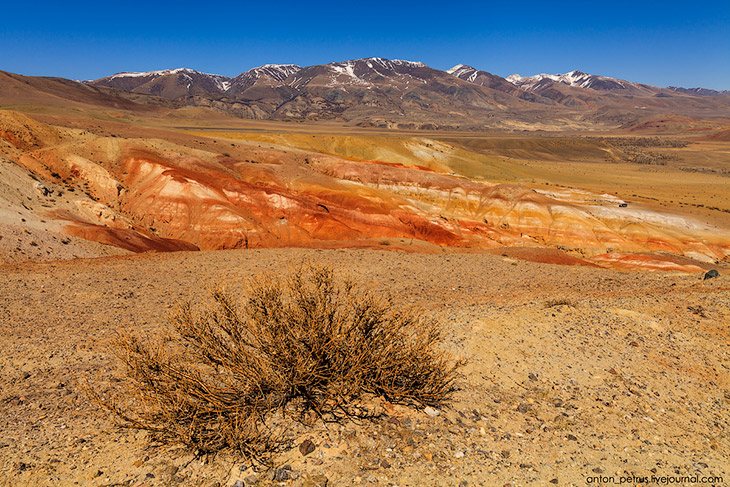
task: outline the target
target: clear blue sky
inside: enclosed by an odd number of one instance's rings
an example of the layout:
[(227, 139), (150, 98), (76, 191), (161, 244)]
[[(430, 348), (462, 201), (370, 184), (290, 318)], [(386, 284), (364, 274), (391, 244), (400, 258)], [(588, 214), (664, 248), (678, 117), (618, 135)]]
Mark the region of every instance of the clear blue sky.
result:
[(413, 2), (371, 1), (356, 5), (343, 1), (332, 2), (260, 0), (254, 3), (219, 1), (210, 2), (54, 1), (10, 0), (3, 5), (0, 21), (0, 69), (27, 75), (50, 75), (76, 79), (93, 79), (119, 72), (185, 67), (231, 76), (265, 63), (318, 64), (372, 56), (423, 61), (433, 68), (446, 69), (460, 62), (500, 75), (566, 72), (575, 69), (656, 85), (730, 89), (730, 2), (685, 2), (597, 1), (571, 2), (558, 0), (540, 1), (461, 2), (449, 0)]

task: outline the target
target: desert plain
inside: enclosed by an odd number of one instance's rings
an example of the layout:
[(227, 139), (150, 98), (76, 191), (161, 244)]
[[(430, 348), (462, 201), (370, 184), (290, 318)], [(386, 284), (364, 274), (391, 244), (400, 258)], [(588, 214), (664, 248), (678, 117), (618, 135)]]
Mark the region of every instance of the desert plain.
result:
[[(542, 123), (540, 131), (389, 129), (323, 121), (292, 122), (235, 119), (206, 108), (151, 106), (97, 92), (59, 101), (43, 80), (30, 80), (0, 101), (0, 485), (186, 486), (281, 485), (499, 486), (645, 484), (648, 477), (699, 477), (716, 486), (730, 481), (730, 366), (728, 324), (730, 320), (730, 143), (728, 118), (654, 117), (629, 126), (598, 130)], [(452, 400), (440, 410), (378, 402), (378, 420), (291, 427), (292, 449), (275, 455), (272, 469), (263, 469), (233, 454), (199, 455), (177, 444), (158, 444), (145, 432), (125, 428), (86, 393), (89, 386), (103, 396), (124, 387), (124, 369), (110, 346), (118, 330), (156, 334), (181, 300), (205, 301), (207, 286), (220, 282), (239, 293), (245, 281), (264, 271), (280, 273), (303, 261), (330, 266), (366, 287), (395, 297), (406, 306), (418, 306), (445, 325), (444, 347), (456, 358), (465, 359)], [(307, 439), (315, 450), (298, 449)]]

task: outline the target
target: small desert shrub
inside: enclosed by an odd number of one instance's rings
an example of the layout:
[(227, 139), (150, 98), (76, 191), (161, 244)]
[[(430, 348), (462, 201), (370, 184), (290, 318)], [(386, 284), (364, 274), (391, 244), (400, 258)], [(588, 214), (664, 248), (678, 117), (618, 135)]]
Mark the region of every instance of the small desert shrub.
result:
[(569, 299), (563, 298), (559, 298), (557, 299), (553, 299), (549, 300), (545, 303), (545, 307), (548, 308), (562, 306), (577, 307), (576, 303)]
[(293, 422), (312, 416), (335, 422), (352, 416), (367, 417), (369, 408), (363, 407), (368, 397), (382, 396), (393, 402), (442, 405), (452, 392), (459, 363), (438, 347), (442, 337), (438, 324), (422, 313), (401, 307), (392, 299), (361, 288), (327, 268), (304, 264), (283, 280), (262, 276), (248, 283), (245, 300), (238, 304), (231, 294), (220, 288), (213, 289), (211, 302), (200, 311), (191, 302), (179, 306), (162, 340), (144, 339), (129, 333), (119, 334), (116, 348), (127, 369), (127, 390), (112, 400), (97, 399), (128, 426), (150, 431), (162, 440), (178, 441), (205, 453), (230, 448), (260, 459), (281, 445), (281, 435)]

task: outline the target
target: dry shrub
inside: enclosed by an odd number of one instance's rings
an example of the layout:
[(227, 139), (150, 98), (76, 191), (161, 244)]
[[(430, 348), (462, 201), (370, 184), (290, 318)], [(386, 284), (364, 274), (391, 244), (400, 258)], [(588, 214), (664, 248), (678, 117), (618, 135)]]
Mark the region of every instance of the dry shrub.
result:
[(369, 415), (365, 400), (375, 394), (394, 402), (437, 406), (444, 403), (452, 392), (459, 363), (438, 347), (442, 337), (438, 324), (420, 312), (402, 307), (391, 298), (380, 296), (336, 275), (332, 269), (305, 264), (296, 269), (282, 282), (270, 276), (249, 281), (245, 300), (239, 305), (229, 293), (219, 287), (212, 291), (212, 302), (200, 312), (190, 303), (182, 304), (168, 325), (166, 337), (156, 340), (120, 333), (116, 344), (120, 359), (126, 364), (129, 390), (112, 401), (101, 401), (129, 427), (148, 430), (164, 441), (178, 441), (205, 453), (231, 448), (260, 459), (282, 445), (282, 434), (295, 421), (301, 421), (312, 412), (327, 422)]
[(545, 307), (548, 308), (562, 306), (577, 307), (576, 303), (570, 299), (564, 298), (560, 298), (556, 299), (551, 299), (545, 302)]

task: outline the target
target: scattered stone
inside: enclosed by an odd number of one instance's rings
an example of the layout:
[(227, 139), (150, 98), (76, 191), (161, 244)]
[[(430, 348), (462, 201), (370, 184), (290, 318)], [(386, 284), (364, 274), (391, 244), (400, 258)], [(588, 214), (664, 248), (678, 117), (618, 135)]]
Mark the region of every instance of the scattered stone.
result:
[(631, 341), (629, 344), (630, 346), (635, 347), (639, 347), (639, 344), (635, 341)]
[(712, 269), (704, 274), (704, 276), (703, 280), (719, 277), (719, 275), (720, 275), (718, 271), (714, 269)]
[(428, 405), (425, 409), (424, 407), (424, 413), (432, 417), (436, 417), (440, 415), (440, 411), (429, 406)]
[(554, 478), (550, 480), (550, 483), (554, 484), (558, 484), (558, 479), (556, 478)]
[(278, 482), (284, 481), (292, 479), (292, 470), (290, 465), (286, 465), (280, 468), (274, 469), (271, 475), (271, 480)]
[(250, 475), (244, 478), (245, 485), (252, 485), (256, 484), (258, 479), (257, 475)]
[(244, 481), (238, 480), (233, 484), (233, 487), (245, 487)]
[(501, 456), (506, 459), (507, 458), (509, 458), (511, 453), (510, 452), (509, 450), (504, 450), (501, 452)]
[(568, 440), (573, 441), (577, 441), (577, 437), (571, 434), (568, 434), (567, 437)]
[(391, 464), (385, 459), (382, 459), (380, 463), (381, 467), (387, 469), (387, 468), (391, 468)]
[[(599, 474), (601, 474), (605, 472), (605, 470), (604, 469), (600, 467), (595, 467), (597, 468), (592, 469), (593, 472)], [(654, 473), (656, 473), (655, 471)]]
[(517, 411), (521, 413), (526, 413), (528, 412), (530, 408), (529, 404), (525, 403), (518, 404)]
[(306, 456), (311, 453), (316, 449), (316, 445), (314, 443), (311, 439), (305, 439), (299, 446), (299, 450), (302, 455)]
[(459, 486), (460, 487), (468, 487), (469, 484), (468, 481), (462, 481), (458, 484)]
[(53, 191), (45, 186), (38, 182), (37, 181), (34, 185), (37, 191), (39, 191), (42, 195), (46, 197), (52, 195)]
[(458, 459), (464, 457), (464, 452), (460, 451), (457, 451), (454, 456)]

